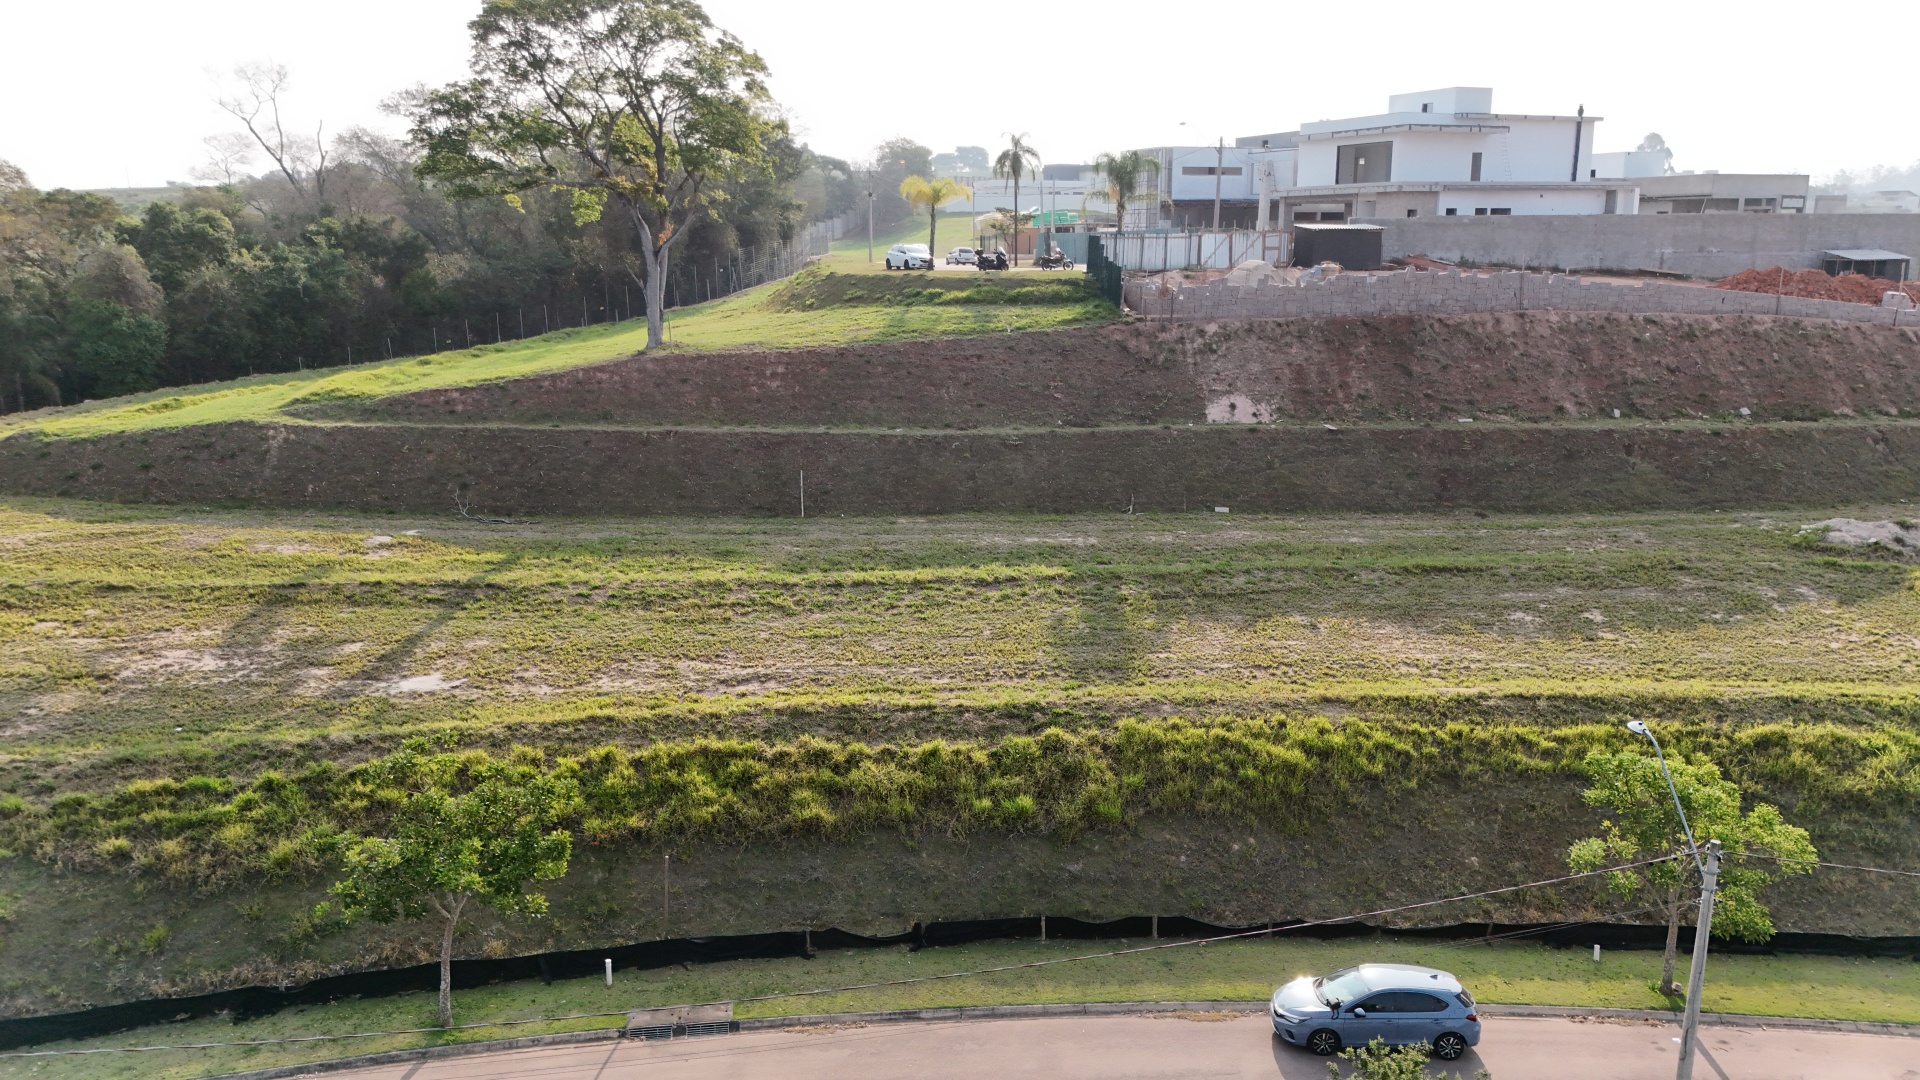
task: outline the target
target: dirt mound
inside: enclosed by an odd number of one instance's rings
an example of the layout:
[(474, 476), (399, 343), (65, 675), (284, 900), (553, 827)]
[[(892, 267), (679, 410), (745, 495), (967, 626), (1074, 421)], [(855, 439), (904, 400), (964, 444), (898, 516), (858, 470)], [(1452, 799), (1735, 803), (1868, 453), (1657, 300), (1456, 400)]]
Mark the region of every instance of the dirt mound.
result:
[(316, 419), (460, 423), (569, 423), (695, 427), (1041, 428), (1268, 421), (1454, 420), (1461, 416), (1545, 420), (1620, 416), (1659, 419), (1712, 415), (1791, 419), (1920, 411), (1920, 333), (1893, 328), (1747, 316), (1635, 316), (1595, 313), (1515, 314), (1129, 326), (772, 352), (654, 354), (527, 378), (365, 402), (310, 405), (296, 411)]
[(1712, 287), (1728, 290), (1875, 305), (1881, 304), (1884, 294), (1890, 291), (1903, 291), (1920, 304), (1920, 282), (1897, 283), (1886, 279), (1871, 278), (1858, 274), (1848, 274), (1835, 277), (1818, 270), (1790, 271), (1777, 267), (1747, 270), (1716, 283)]

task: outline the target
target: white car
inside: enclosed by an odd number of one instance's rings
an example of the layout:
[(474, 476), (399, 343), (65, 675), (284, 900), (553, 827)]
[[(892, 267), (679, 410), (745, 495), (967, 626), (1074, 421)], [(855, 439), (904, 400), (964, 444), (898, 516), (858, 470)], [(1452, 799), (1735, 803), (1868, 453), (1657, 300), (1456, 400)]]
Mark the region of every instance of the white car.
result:
[(888, 250), (885, 257), (885, 268), (889, 270), (898, 269), (932, 269), (934, 261), (927, 244), (897, 244)]
[(946, 262), (950, 265), (976, 265), (978, 260), (978, 254), (976, 250), (970, 247), (956, 247), (950, 251), (946, 258)]

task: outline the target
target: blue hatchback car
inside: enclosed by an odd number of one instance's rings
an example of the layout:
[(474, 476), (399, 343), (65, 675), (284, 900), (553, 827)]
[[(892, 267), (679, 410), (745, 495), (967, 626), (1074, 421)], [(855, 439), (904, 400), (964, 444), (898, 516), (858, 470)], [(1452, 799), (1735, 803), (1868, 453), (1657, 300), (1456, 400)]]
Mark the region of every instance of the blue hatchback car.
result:
[(1270, 1012), (1275, 1033), (1284, 1040), (1319, 1055), (1332, 1055), (1349, 1046), (1364, 1046), (1376, 1038), (1393, 1045), (1420, 1043), (1431, 1045), (1434, 1056), (1451, 1062), (1480, 1041), (1481, 1025), (1474, 999), (1452, 974), (1432, 968), (1393, 964), (1363, 964), (1319, 977), (1303, 976), (1279, 988), (1272, 997)]

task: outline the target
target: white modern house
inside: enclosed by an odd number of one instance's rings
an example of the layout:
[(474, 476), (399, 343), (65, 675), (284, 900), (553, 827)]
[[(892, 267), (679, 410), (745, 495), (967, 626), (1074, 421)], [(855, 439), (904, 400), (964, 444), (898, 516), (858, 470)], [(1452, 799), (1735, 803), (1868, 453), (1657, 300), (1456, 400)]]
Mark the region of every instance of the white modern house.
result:
[(1390, 96), (1382, 113), (1301, 124), (1299, 129), (1237, 138), (1234, 145), (1158, 147), (1160, 206), (1128, 214), (1130, 228), (1285, 228), (1293, 222), (1443, 216), (1596, 215), (1649, 213), (1796, 212), (1806, 207), (1806, 177), (1796, 175), (1672, 174), (1667, 151), (1594, 152), (1599, 117), (1578, 109), (1572, 115), (1495, 112), (1491, 87), (1451, 87)]

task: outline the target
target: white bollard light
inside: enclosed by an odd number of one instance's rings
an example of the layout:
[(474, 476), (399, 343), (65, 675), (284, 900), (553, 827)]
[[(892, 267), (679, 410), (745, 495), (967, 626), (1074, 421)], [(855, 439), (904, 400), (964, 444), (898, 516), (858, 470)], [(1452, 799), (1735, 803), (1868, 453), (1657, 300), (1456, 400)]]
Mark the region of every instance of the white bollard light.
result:
[(1598, 964), (1601, 960), (1601, 946), (1597, 943), (1593, 945), (1593, 961)]
[[(608, 987), (613, 986), (613, 963), (611, 958), (606, 958), (604, 962), (605, 968), (605, 982)], [(1596, 948), (1596, 960), (1597, 958), (1597, 946)]]

